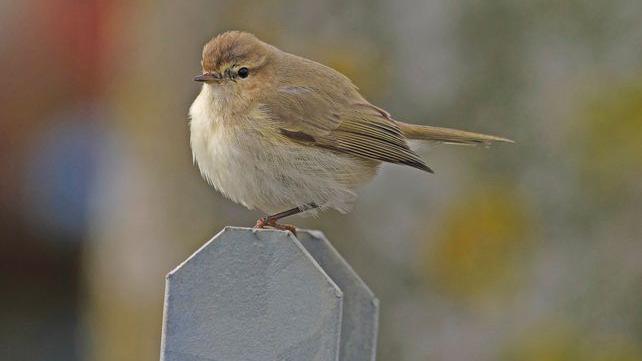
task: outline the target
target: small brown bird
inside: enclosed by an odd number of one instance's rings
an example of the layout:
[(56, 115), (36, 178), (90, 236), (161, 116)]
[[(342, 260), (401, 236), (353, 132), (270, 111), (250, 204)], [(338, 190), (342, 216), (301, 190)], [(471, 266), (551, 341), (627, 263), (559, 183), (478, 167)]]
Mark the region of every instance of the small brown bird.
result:
[(269, 227), (295, 231), (293, 226), (277, 224), (279, 219), (302, 212), (313, 213), (313, 209), (333, 208), (345, 214), (356, 198), (354, 189), (371, 180), (382, 162), (407, 165), (428, 172), (433, 172), (420, 157), (408, 147), (407, 140), (414, 139), (457, 144), (485, 144), (498, 141), (512, 142), (505, 138), (445, 128), (409, 124), (393, 119), (388, 112), (368, 102), (346, 76), (324, 65), (280, 50), (246, 32), (230, 31), (217, 36), (205, 45), (202, 56), (202, 73), (193, 79), (203, 83), (201, 91), (190, 108), (190, 140), (194, 159), (205, 179), (228, 198), (250, 209), (258, 208), (270, 215), (258, 219), (257, 228)]

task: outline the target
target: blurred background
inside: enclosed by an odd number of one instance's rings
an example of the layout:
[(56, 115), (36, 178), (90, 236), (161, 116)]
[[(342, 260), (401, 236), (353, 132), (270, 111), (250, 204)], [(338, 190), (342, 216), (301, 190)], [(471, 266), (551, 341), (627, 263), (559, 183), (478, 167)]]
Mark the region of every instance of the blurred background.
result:
[(405, 121), (462, 128), (510, 137), (518, 143), (487, 148), (447, 146), (421, 147), (420, 152), (438, 174), (429, 175), (407, 167), (385, 165), (374, 182), (362, 189), (354, 211), (347, 216), (329, 212), (316, 219), (291, 219), (296, 225), (322, 230), (382, 300), (378, 360), (642, 360), (642, 20), (642, 2), (634, 0), (484, 0), (320, 1), (316, 0), (136, 1), (12, 0), (0, 2), (0, 73), (0, 228), (0, 360), (158, 360), (165, 274), (226, 225), (250, 226), (259, 215), (226, 200), (203, 182), (192, 162), (188, 139), (187, 109), (200, 88), (191, 78), (200, 71), (201, 46), (215, 34), (230, 29), (247, 30), (283, 49), (328, 64), (352, 78), (368, 99)]

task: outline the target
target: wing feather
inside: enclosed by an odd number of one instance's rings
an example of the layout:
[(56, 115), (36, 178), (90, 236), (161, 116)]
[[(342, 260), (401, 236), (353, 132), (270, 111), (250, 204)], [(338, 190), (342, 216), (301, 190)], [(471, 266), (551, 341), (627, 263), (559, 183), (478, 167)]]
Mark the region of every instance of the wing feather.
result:
[(306, 59), (298, 58), (296, 67), (288, 66), (290, 59), (293, 55), (285, 54), (279, 69), (281, 83), (275, 85), (274, 90), (266, 94), (260, 102), (262, 107), (271, 118), (281, 129), (281, 134), (299, 143), (329, 149), (353, 156), (374, 160), (407, 165), (427, 171), (432, 172), (422, 159), (408, 147), (405, 136), (395, 121), (391, 119), (387, 112), (367, 102), (358, 92), (356, 87), (346, 77), (332, 69)]

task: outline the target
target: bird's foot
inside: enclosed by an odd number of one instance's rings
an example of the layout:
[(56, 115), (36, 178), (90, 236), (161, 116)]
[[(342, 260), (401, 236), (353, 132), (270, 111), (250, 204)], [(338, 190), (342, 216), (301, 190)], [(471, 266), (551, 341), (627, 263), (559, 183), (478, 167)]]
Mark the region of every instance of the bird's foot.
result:
[(284, 224), (280, 224), (275, 221), (277, 220), (270, 217), (262, 217), (257, 220), (257, 224), (253, 227), (256, 229), (262, 229), (269, 228), (286, 231), (290, 231), (294, 235), (296, 236), (296, 228), (294, 225)]

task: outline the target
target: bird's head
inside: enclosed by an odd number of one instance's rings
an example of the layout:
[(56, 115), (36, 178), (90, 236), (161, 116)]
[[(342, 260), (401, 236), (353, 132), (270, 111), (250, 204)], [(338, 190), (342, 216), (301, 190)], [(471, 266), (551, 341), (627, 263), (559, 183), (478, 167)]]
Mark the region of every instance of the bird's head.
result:
[(270, 66), (277, 49), (263, 42), (253, 35), (249, 33), (237, 31), (229, 31), (216, 36), (204, 46), (202, 57), (202, 74), (197, 75), (193, 80), (204, 83), (213, 88), (213, 92), (237, 105), (246, 104), (257, 98), (262, 91), (270, 84), (272, 79)]

